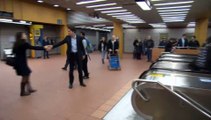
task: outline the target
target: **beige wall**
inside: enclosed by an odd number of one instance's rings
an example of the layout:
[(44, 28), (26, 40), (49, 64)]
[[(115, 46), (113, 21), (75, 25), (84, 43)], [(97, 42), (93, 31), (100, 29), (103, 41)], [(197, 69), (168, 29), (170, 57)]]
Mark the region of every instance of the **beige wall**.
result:
[(0, 0), (0, 10), (2, 11), (13, 12), (14, 16), (14, 19), (31, 21), (34, 22), (46, 23), (53, 24), (57, 24), (57, 20), (60, 19), (62, 20), (62, 25), (66, 25), (67, 23), (67, 14), (65, 10), (58, 8), (56, 8), (40, 4), (28, 2), (23, 0)]

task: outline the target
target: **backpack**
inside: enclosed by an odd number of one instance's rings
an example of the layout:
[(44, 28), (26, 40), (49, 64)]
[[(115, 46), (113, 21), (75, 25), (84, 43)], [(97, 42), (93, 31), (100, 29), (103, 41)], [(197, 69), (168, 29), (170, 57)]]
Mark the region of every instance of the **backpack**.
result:
[(93, 51), (93, 47), (91, 43), (88, 39), (85, 39), (87, 43), (86, 51), (89, 53), (92, 53)]

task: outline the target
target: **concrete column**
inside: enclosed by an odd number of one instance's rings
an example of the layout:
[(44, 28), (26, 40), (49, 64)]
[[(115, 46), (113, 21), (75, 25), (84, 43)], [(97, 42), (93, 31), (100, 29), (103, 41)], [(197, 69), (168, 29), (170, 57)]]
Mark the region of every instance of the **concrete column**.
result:
[(195, 35), (200, 44), (201, 45), (205, 43), (207, 38), (208, 29), (208, 25), (209, 19), (207, 18), (201, 18), (203, 19), (198, 19), (196, 20)]
[[(60, 39), (63, 40), (66, 36), (68, 34), (68, 30), (67, 32), (68, 28), (67, 25), (64, 25), (60, 27)], [(60, 49), (61, 51), (61, 55), (66, 55), (67, 47), (66, 43), (64, 46), (63, 44), (60, 48), (62, 49)]]
[(123, 55), (123, 29), (122, 24), (117, 22), (113, 22), (114, 29), (113, 30), (113, 34), (119, 38), (119, 54), (121, 58)]

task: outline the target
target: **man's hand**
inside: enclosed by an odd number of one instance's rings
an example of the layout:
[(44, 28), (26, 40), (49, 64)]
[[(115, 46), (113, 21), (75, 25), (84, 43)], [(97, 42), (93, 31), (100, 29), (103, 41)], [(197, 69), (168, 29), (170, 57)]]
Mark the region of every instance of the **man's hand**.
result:
[(53, 47), (53, 45), (48, 45), (44, 46), (44, 47), (46, 51), (50, 51)]

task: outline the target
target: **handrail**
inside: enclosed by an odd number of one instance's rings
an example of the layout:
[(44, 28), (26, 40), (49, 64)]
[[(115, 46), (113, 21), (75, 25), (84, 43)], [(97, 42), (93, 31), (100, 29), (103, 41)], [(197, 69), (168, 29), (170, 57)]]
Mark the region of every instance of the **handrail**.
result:
[[(173, 91), (161, 83), (162, 82), (149, 80), (140, 79), (136, 79), (132, 84), (133, 89), (137, 92), (144, 101), (148, 101), (151, 99), (147, 98), (146, 98), (140, 93), (136, 87), (140, 86), (139, 87), (143, 85), (144, 84), (140, 84), (142, 83), (146, 84), (147, 83), (155, 83), (159, 85), (170, 92), (171, 93), (179, 98), (188, 104), (192, 107), (199, 111), (199, 112), (203, 114), (209, 118), (211, 119), (211, 112), (202, 106), (194, 100), (189, 97), (186, 95), (178, 91), (174, 92), (176, 91)], [(138, 84), (136, 83), (139, 83), (139, 86)]]
[[(145, 84), (145, 83), (141, 83), (141, 84), (139, 84), (140, 81), (133, 81), (133, 83), (132, 83), (132, 87), (134, 89), (134, 91), (136, 91), (138, 95), (146, 102), (148, 102), (151, 99), (149, 97), (145, 97), (146, 96), (146, 92), (145, 95), (143, 95), (143, 91), (142, 91), (142, 93), (137, 88), (138, 85), (139, 87)], [(142, 89), (142, 90), (144, 90)]]

